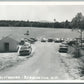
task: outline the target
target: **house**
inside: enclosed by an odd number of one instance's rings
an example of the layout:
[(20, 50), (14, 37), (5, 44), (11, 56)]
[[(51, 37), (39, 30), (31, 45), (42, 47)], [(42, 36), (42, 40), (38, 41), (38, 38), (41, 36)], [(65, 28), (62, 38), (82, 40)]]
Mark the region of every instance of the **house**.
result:
[(17, 46), (19, 42), (20, 41), (16, 41), (18, 40), (11, 38), (13, 37), (7, 36), (5, 37), (3, 37), (0, 41), (0, 52), (13, 52), (17, 51)]

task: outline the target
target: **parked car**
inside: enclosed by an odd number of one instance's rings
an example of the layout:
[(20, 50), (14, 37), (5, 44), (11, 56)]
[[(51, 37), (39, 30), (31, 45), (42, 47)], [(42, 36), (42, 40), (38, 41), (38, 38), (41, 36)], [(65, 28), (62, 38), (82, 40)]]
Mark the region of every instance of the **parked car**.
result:
[(67, 45), (69, 44), (65, 41), (60, 44), (62, 45)]
[(83, 49), (84, 51), (84, 44), (83, 42), (81, 46), (81, 43), (79, 43), (79, 48)]
[(55, 38), (54, 41), (55, 43), (59, 43), (64, 41), (64, 39), (62, 38)]
[(28, 38), (24, 38), (24, 42), (28, 42)]
[(25, 42), (24, 39), (21, 39), (20, 43), (19, 41), (19, 45), (24, 45)]
[(59, 52), (66, 53), (67, 53), (68, 49), (68, 47), (60, 47), (59, 50)]
[(35, 43), (37, 40), (37, 39), (32, 37), (33, 38), (29, 38), (32, 39)]
[(20, 46), (19, 50), (18, 51), (19, 55), (22, 56), (30, 55), (32, 51), (32, 49), (30, 45), (29, 47), (27, 43), (26, 45)]
[(64, 38), (60, 38), (60, 42), (64, 42)]
[(55, 43), (59, 43), (60, 38), (59, 40), (59, 38), (55, 38), (54, 41)]
[(36, 42), (32, 39), (28, 39), (28, 43), (29, 41), (32, 45), (33, 44)]
[(24, 45), (25, 46), (31, 47), (31, 44), (29, 42), (25, 42)]
[(46, 38), (42, 38), (41, 41), (42, 42), (46, 42), (48, 40)]
[(76, 41), (72, 40), (73, 41), (69, 41), (67, 44), (70, 46), (77, 44), (76, 43)]
[(66, 44), (61, 44), (60, 47), (68, 47), (68, 45)]
[(54, 41), (51, 37), (50, 39), (49, 37), (48, 42), (53, 42)]

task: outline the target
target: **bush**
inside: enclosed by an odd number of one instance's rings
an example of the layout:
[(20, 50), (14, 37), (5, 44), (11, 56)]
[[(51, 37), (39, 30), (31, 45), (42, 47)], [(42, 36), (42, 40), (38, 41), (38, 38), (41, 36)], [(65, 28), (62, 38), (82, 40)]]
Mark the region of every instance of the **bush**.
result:
[(78, 58), (82, 56), (79, 48), (75, 48), (77, 49), (73, 52), (74, 56), (72, 57)]

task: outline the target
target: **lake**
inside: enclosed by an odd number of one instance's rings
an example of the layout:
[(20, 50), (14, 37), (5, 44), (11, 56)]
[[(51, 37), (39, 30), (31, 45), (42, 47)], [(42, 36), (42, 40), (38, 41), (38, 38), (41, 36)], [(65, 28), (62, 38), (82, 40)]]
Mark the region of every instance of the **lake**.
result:
[[(63, 38), (75, 38), (80, 36), (80, 32), (79, 34), (78, 30), (71, 31), (73, 30), (71, 29), (65, 29), (59, 28), (61, 29), (47, 28), (43, 28), (29, 27), (0, 27), (0, 38), (7, 36), (11, 36), (12, 34), (14, 37), (15, 38), (19, 38), (30, 37), (34, 37), (39, 38), (39, 39), (44, 37), (47, 38), (60, 38), (58, 37)], [(24, 33), (26, 33), (27, 30), (29, 30), (29, 36), (25, 36)], [(83, 36), (84, 38), (84, 33)]]

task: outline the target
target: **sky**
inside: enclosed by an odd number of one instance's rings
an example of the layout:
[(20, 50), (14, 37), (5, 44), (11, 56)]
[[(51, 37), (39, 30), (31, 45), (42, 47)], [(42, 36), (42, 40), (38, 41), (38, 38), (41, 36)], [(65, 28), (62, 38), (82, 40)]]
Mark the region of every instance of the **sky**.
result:
[(0, 20), (23, 20), (28, 21), (26, 20), (33, 21), (51, 21), (49, 22), (54, 21), (55, 18), (56, 20), (57, 21), (61, 22), (67, 20), (71, 21), (74, 16), (75, 18), (75, 15), (79, 12), (81, 12), (84, 16), (84, 5), (0, 5)]

